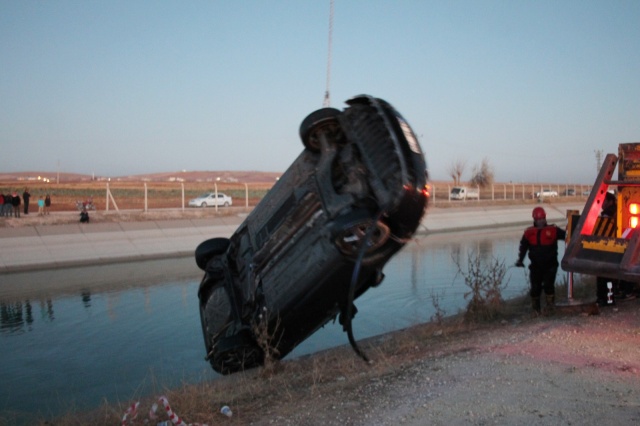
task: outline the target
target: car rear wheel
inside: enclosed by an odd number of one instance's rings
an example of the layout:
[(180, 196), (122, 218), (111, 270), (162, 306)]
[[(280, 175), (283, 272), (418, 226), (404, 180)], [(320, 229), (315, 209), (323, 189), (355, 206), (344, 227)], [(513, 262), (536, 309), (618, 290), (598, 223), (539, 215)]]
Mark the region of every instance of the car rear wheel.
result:
[(248, 330), (229, 337), (221, 338), (217, 343), (214, 355), (210, 358), (210, 362), (213, 368), (223, 374), (229, 374), (260, 366), (263, 362), (264, 355), (262, 351), (250, 336)]
[(195, 251), (195, 255), (196, 263), (200, 269), (205, 270), (206, 266), (210, 259), (217, 255), (223, 254), (227, 249), (229, 247), (230, 241), (228, 238), (214, 238), (205, 241), (198, 245)]
[(308, 115), (301, 123), (299, 133), (304, 146), (312, 152), (319, 152), (321, 149), (321, 144), (319, 136), (321, 132), (326, 132), (333, 135), (339, 128), (338, 116), (341, 114), (340, 110), (333, 108), (322, 108)]

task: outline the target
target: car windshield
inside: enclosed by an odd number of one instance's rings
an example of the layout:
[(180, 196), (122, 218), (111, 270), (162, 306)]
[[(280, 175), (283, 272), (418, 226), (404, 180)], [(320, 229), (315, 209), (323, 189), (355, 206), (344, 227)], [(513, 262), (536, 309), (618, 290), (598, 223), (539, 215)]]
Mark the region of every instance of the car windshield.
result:
[(208, 193), (206, 193), (201, 195), (197, 198), (206, 198), (211, 195)]
[(453, 194), (455, 194), (460, 193), (461, 189), (462, 188), (453, 188), (451, 192)]

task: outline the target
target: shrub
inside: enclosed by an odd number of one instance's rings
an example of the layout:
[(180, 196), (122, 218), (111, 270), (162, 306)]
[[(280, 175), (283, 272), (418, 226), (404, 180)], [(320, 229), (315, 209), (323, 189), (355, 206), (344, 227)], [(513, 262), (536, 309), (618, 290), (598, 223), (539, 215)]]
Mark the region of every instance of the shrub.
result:
[(458, 272), (464, 279), (465, 284), (469, 290), (464, 295), (465, 299), (469, 299), (466, 309), (465, 316), (465, 320), (486, 320), (491, 319), (498, 314), (503, 303), (502, 292), (507, 287), (508, 283), (505, 279), (507, 269), (504, 260), (500, 260), (492, 257), (490, 260), (483, 260), (476, 253), (472, 252), (467, 255), (467, 267), (465, 271), (458, 262), (454, 259)]

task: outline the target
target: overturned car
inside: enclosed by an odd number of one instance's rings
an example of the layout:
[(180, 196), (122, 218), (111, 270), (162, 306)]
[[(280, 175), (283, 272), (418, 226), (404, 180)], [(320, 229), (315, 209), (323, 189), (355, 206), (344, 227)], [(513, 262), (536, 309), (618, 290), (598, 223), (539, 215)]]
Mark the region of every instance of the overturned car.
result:
[(197, 265), (205, 272), (198, 293), (202, 327), (208, 360), (215, 371), (226, 374), (262, 365), (266, 356), (282, 358), (327, 322), (337, 317), (349, 335), (349, 340), (358, 352), (350, 327), (355, 311), (353, 300), (383, 280), (383, 265), (413, 236), (428, 205), (427, 174), (424, 156), (413, 131), (401, 115), (384, 100), (362, 95), (347, 101), (348, 107), (342, 111), (332, 108), (319, 109), (305, 118), (300, 127), (300, 136), (305, 148), (293, 163), (230, 238), (214, 238), (199, 245), (195, 252)]

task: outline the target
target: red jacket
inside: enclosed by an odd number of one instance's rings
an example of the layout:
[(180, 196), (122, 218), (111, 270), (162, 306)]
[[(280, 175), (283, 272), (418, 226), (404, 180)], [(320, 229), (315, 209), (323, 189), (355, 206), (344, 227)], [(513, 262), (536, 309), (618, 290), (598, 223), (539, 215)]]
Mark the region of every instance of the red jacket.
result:
[(539, 267), (546, 268), (558, 265), (557, 254), (558, 256), (557, 241), (565, 239), (566, 233), (564, 230), (554, 225), (547, 225), (543, 227), (537, 227), (533, 226), (526, 229), (520, 242), (518, 262), (522, 262), (528, 251), (531, 263), (531, 267)]

